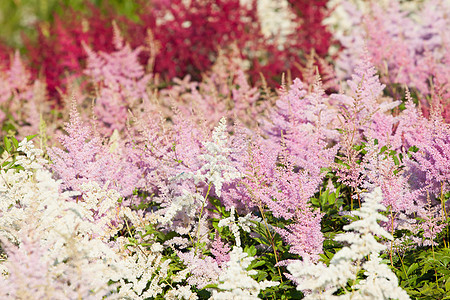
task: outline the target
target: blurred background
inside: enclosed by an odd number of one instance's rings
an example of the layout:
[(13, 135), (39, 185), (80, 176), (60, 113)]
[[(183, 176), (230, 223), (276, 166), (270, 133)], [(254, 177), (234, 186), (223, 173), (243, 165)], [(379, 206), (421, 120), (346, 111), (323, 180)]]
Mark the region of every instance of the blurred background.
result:
[(24, 36), (32, 39), (36, 39), (38, 34), (35, 25), (39, 23), (39, 27), (43, 29), (43, 32), (48, 32), (48, 28), (54, 20), (56, 14), (62, 15), (64, 11), (72, 9), (76, 11), (84, 12), (88, 10), (88, 6), (92, 5), (98, 8), (104, 13), (114, 9), (115, 14), (122, 15), (131, 20), (138, 21), (136, 11), (139, 1), (121, 0), (40, 0), (2, 0), (0, 3), (0, 42), (13, 48), (24, 50)]

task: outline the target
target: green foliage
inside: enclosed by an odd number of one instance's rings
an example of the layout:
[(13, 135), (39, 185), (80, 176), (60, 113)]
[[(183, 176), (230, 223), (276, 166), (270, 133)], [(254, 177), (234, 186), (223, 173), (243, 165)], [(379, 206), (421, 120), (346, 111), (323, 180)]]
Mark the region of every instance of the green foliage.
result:
[[(0, 166), (0, 170), (6, 171), (10, 169), (24, 169), (20, 166), (15, 164), (17, 155), (21, 153), (18, 150), (19, 146), (19, 142), (14, 136), (8, 135), (3, 137), (3, 145), (0, 145), (0, 155), (2, 158)], [(28, 141), (32, 139), (38, 135), (31, 135), (26, 137)]]
[(406, 290), (413, 299), (450, 299), (450, 249), (445, 247), (436, 250), (432, 248), (428, 248), (414, 249), (398, 255), (394, 256), (394, 270), (399, 280), (401, 287)]

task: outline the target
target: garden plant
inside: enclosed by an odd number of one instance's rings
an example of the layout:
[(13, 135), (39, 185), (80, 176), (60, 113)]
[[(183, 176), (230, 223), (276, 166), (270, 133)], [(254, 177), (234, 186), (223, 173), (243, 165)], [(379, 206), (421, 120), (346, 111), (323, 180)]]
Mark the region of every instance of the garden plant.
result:
[(450, 2), (443, 0), (406, 1), (314, 0), (265, 0), (41, 1), (1, 3), (0, 58), (0, 299), (426, 299), (450, 299)]

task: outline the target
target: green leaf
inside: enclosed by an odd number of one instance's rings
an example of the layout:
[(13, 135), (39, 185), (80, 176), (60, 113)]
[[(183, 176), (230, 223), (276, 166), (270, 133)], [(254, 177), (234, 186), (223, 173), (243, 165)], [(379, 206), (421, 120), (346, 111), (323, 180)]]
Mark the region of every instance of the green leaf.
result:
[(19, 143), (17, 139), (15, 137), (11, 137), (12, 142), (15, 148), (18, 148), (19, 147)]
[(410, 266), (409, 267), (406, 273), (407, 273), (408, 276), (418, 268), (418, 263), (414, 263)]
[(408, 152), (414, 152), (414, 153), (418, 152), (419, 148), (415, 146), (411, 146), (408, 150)]
[(209, 288), (217, 288), (218, 286), (218, 284), (214, 283), (216, 284), (209, 284), (203, 287), (204, 289)]
[(257, 281), (260, 282), (264, 280), (268, 277), (268, 273), (263, 271), (258, 271), (257, 277)]
[(249, 257), (252, 257), (256, 255), (257, 251), (255, 247), (256, 246), (251, 245), (253, 246), (248, 247), (250, 246), (245, 246), (244, 251), (245, 252), (247, 253)]
[(26, 136), (27, 141), (29, 141), (33, 139), (35, 137), (39, 135), (37, 134), (32, 135)]
[(319, 206), (319, 200), (315, 198), (310, 198), (312, 204), (316, 206)]
[(398, 165), (396, 166), (400, 165), (400, 162), (397, 156), (393, 156), (393, 158), (395, 165)]
[(341, 185), (337, 187), (335, 192), (336, 196), (336, 198), (339, 198), (340, 193)]
[(9, 153), (11, 153), (12, 146), (11, 142), (8, 137), (5, 136), (4, 139), (5, 150)]
[(328, 197), (328, 203), (332, 205), (334, 204), (336, 199), (336, 195), (335, 193), (331, 193)]
[(252, 261), (252, 262), (249, 267), (249, 269), (252, 269), (265, 265), (266, 262), (264, 261), (259, 261), (256, 260)]

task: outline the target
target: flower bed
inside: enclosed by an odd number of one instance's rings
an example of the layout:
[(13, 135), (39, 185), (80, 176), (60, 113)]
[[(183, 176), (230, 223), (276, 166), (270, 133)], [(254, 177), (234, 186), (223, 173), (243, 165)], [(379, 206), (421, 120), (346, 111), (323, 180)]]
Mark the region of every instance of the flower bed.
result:
[(449, 49), (450, 6), (444, 1), (425, 1), (409, 7), (405, 1), (369, 5), (355, 1), (195, 1), (157, 1), (144, 5), (138, 14), (140, 23), (113, 13), (107, 22), (97, 6), (89, 5), (83, 16), (69, 10), (64, 17), (56, 17), (48, 35), (42, 29), (36, 42), (29, 40), (27, 54), (11, 53), (0, 70), (0, 117), (2, 136), (0, 179), (0, 299), (296, 299), (444, 299), (450, 294), (449, 205), (450, 192)]

